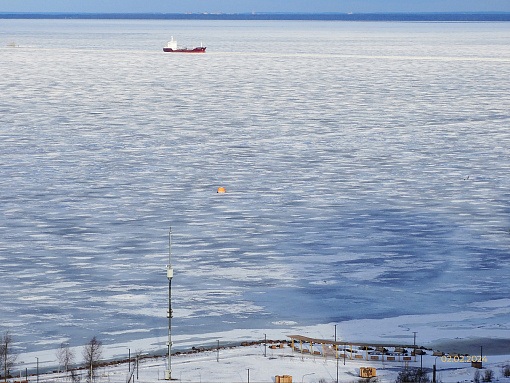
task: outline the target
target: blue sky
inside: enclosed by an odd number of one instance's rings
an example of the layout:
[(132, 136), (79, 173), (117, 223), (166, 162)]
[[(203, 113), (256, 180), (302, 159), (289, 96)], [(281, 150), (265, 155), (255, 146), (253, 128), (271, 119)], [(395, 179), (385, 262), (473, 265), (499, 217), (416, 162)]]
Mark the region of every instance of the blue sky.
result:
[(222, 12), (226, 13), (249, 12), (462, 12), (495, 11), (510, 12), (510, 0), (142, 0), (0, 0), (0, 12), (120, 12), (146, 12), (169, 13), (198, 12)]

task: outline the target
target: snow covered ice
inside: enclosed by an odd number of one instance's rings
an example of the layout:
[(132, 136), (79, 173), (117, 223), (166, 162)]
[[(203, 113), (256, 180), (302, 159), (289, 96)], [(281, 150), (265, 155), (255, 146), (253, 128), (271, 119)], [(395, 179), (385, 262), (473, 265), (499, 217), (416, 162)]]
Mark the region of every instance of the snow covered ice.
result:
[[(332, 338), (332, 323), (337, 323), (341, 337), (355, 341), (371, 340), (375, 336), (410, 340), (416, 330), (423, 346), (452, 340), (484, 339), (483, 344), (510, 340), (509, 266), (510, 136), (509, 123), (510, 33), (507, 23), (467, 23), (209, 22), (110, 20), (2, 20), (0, 32), (17, 45), (0, 47), (0, 139), (1, 161), (0, 268), (1, 331), (10, 330), (23, 356), (55, 350), (63, 341), (79, 348), (95, 335), (122, 356), (133, 341), (146, 351), (165, 349), (167, 292), (165, 273), (168, 227), (173, 228), (175, 347), (216, 341), (237, 341), (274, 331), (282, 335), (326, 324), (324, 338)], [(208, 53), (199, 57), (168, 56), (160, 51), (170, 29), (187, 41), (207, 34)], [(351, 323), (378, 320), (375, 333), (355, 332)], [(227, 194), (216, 194), (217, 186), (226, 186)]]

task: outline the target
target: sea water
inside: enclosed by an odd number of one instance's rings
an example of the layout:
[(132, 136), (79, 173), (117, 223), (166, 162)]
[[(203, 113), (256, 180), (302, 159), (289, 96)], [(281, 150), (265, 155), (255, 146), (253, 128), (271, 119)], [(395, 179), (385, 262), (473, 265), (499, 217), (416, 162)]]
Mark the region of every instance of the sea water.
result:
[[(480, 302), (508, 297), (510, 264), (510, 23), (487, 23), (164, 20), (0, 20), (0, 211), (0, 331), (11, 331), (20, 352), (56, 348), (62, 342), (80, 346), (96, 335), (105, 344), (160, 336), (163, 349), (167, 333), (168, 280), (169, 227), (172, 231), (172, 298), (174, 334), (193, 336), (213, 331), (338, 322), (349, 319), (390, 317), (404, 314), (455, 313)], [(172, 35), (182, 45), (207, 45), (206, 55), (164, 54), (162, 48)], [(509, 326), (510, 309), (506, 306), (492, 320), (494, 325)], [(217, 194), (220, 185), (228, 192)]]

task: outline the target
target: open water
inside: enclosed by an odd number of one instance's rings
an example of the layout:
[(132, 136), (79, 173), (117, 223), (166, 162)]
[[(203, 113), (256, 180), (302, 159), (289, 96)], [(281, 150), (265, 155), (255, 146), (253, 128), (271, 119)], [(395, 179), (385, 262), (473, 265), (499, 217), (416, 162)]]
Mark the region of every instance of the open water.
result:
[[(10, 331), (22, 352), (56, 347), (63, 341), (79, 346), (95, 335), (106, 344), (147, 337), (166, 337), (168, 230), (172, 227), (174, 334), (191, 336), (218, 330), (316, 324), (360, 318), (376, 318), (408, 314), (455, 313), (474, 303), (508, 297), (510, 293), (510, 23), (357, 22), (333, 21), (115, 20), (0, 20), (0, 331)], [(183, 45), (207, 45), (206, 55), (164, 54), (161, 48), (172, 35)], [(493, 323), (508, 327), (510, 310), (502, 310)], [(227, 194), (216, 194), (219, 185), (227, 188)]]

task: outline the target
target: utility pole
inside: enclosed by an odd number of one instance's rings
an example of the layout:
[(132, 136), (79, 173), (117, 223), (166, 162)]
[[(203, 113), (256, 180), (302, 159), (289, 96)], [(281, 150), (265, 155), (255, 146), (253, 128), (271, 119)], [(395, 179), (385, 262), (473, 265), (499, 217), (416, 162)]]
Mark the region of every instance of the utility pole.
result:
[(168, 294), (168, 309), (167, 313), (168, 321), (168, 339), (167, 343), (168, 351), (167, 350), (168, 356), (168, 365), (165, 371), (165, 380), (171, 380), (171, 350), (172, 346), (171, 333), (171, 327), (173, 314), (172, 310), (171, 299), (171, 284), (173, 276), (173, 271), (171, 263), (171, 241), (172, 231), (170, 226), (169, 233), (169, 254), (167, 267), (168, 289), (169, 289)]

